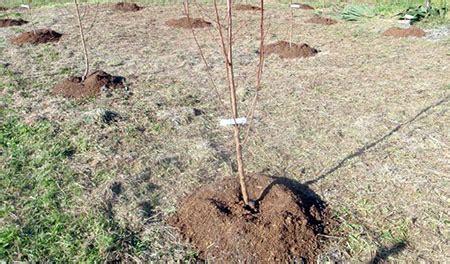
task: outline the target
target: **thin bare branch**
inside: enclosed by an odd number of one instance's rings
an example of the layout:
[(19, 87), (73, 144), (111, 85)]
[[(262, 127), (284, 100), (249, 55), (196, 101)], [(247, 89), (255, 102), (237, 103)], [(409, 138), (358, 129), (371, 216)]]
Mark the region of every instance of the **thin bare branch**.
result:
[(216, 93), (218, 101), (219, 101), (219, 105), (221, 105), (224, 111), (227, 108), (221, 98), (222, 97), (216, 84), (212, 76), (210, 69), (210, 67), (207, 61), (202, 48), (199, 42), (194, 29), (192, 25), (192, 22), (190, 16), (189, 0), (184, 0), (184, 8), (186, 16), (188, 20), (191, 31), (192, 34), (195, 42), (198, 49), (203, 62), (206, 68), (206, 71), (209, 79)]
[(260, 38), (259, 57), (259, 61), (257, 70), (256, 87), (255, 95), (252, 102), (247, 118), (249, 123), (247, 127), (244, 139), (242, 142), (242, 145), (246, 143), (249, 137), (250, 130), (253, 123), (255, 110), (256, 108), (257, 102), (259, 98), (259, 93), (261, 89), (262, 73), (263, 75), (264, 63), (265, 53), (264, 49), (266, 33), (265, 34), (264, 19), (264, 0), (261, 0), (261, 5), (260, 28)]
[(75, 5), (76, 9), (76, 12), (78, 20), (80, 33), (80, 38), (82, 43), (85, 61), (85, 71), (82, 77), (83, 82), (86, 78), (89, 72), (89, 59), (86, 44), (84, 34), (83, 27), (81, 19), (79, 7), (78, 0), (74, 0)]

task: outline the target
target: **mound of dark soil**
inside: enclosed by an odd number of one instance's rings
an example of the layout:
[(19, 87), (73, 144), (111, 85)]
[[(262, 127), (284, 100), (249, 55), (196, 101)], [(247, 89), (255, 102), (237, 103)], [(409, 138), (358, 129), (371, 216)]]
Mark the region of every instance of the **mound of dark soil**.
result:
[(288, 41), (279, 41), (278, 42), (264, 46), (265, 54), (269, 55), (273, 53), (277, 54), (282, 58), (295, 58), (304, 57), (302, 58), (315, 56), (319, 51), (316, 49), (311, 47), (307, 44), (298, 44), (292, 43), (290, 46)]
[(329, 25), (336, 24), (337, 22), (338, 21), (329, 18), (323, 17), (316, 15), (311, 18), (305, 21), (307, 23), (312, 23), (316, 24)]
[(402, 28), (396, 27), (392, 27), (383, 33), (384, 36), (401, 37), (423, 37), (427, 34), (421, 29), (416, 27)]
[(240, 11), (260, 11), (261, 9), (261, 7), (247, 4), (238, 4), (234, 6), (235, 10)]
[(123, 77), (113, 76), (103, 71), (96, 71), (87, 76), (87, 77), (83, 82), (81, 77), (72, 77), (67, 79), (60, 83), (55, 86), (52, 92), (55, 95), (62, 96), (66, 98), (77, 99), (82, 99), (99, 95), (102, 91), (102, 89), (111, 89), (119, 87), (124, 87)]
[(134, 3), (119, 2), (119, 3), (114, 4), (113, 8), (116, 10), (121, 11), (138, 11), (144, 8), (142, 7), (141, 7)]
[(296, 4), (299, 5), (299, 9), (308, 10), (313, 10), (315, 9), (311, 6), (306, 4)]
[(324, 202), (310, 190), (306, 187), (286, 178), (275, 178), (259, 175), (252, 175), (247, 180), (250, 198), (256, 200), (258, 211), (252, 212), (244, 208), (237, 178), (228, 178), (203, 187), (185, 199), (175, 215), (169, 219), (168, 223), (178, 228), (182, 235), (192, 243), (200, 252), (200, 257), (220, 263), (305, 263), (315, 263), (320, 250), (320, 244), (317, 235), (328, 233), (333, 225), (329, 212)]
[(29, 22), (21, 19), (0, 19), (0, 27), (20, 26), (25, 24)]
[(185, 18), (175, 19), (171, 19), (167, 21), (166, 20), (166, 25), (176, 28), (191, 28), (191, 24), (193, 28), (201, 28), (210, 27), (211, 23), (204, 20), (200, 18), (192, 18), (188, 19), (186, 16)]
[(15, 37), (11, 40), (11, 42), (17, 45), (23, 45), (28, 43), (31, 44), (39, 44), (51, 42), (57, 42), (61, 38), (62, 34), (48, 29), (40, 29), (35, 31), (25, 32)]

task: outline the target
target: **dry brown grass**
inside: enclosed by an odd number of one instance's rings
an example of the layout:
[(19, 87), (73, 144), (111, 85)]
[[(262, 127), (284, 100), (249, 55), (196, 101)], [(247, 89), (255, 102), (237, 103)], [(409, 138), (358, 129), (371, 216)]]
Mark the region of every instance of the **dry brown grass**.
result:
[[(424, 39), (395, 39), (382, 37), (381, 33), (394, 23), (387, 20), (374, 20), (358, 23), (339, 23), (332, 27), (302, 23), (309, 17), (304, 13), (297, 13), (293, 41), (307, 43), (321, 50), (317, 57), (284, 61), (273, 55), (267, 58), (262, 91), (252, 135), (244, 149), (248, 169), (291, 178), (306, 184), (330, 204), (342, 222), (341, 227), (330, 240), (329, 249), (323, 257), (367, 262), (377, 256), (381, 259), (404, 262), (444, 262), (450, 258), (448, 212), (450, 161), (449, 66), (448, 40), (431, 42)], [(232, 148), (229, 131), (218, 126), (218, 119), (229, 115), (216, 104), (215, 93), (210, 84), (189, 30), (168, 28), (165, 24), (166, 19), (182, 17), (182, 6), (148, 7), (137, 13), (120, 13), (101, 6), (97, 16), (86, 16), (85, 24), (96, 23), (86, 34), (94, 68), (127, 78), (130, 91), (114, 91), (112, 97), (102, 97), (79, 104), (49, 95), (53, 85), (65, 78), (69, 72), (80, 74), (82, 70), (82, 54), (79, 50), (75, 19), (67, 8), (34, 10), (38, 24), (65, 33), (58, 45), (16, 47), (7, 42), (1, 53), (2, 58), (17, 75), (29, 83), (22, 93), (3, 89), (0, 96), (11, 96), (12, 100), (6, 107), (18, 109), (31, 123), (40, 115), (64, 127), (78, 127), (76, 133), (70, 136), (87, 138), (89, 150), (80, 155), (75, 154), (70, 162), (71, 166), (84, 177), (85, 192), (80, 199), (80, 209), (91, 206), (105, 206), (119, 223), (133, 228), (142, 238), (151, 242), (153, 247), (137, 259), (180, 259), (190, 251), (172, 229), (164, 224), (164, 219), (176, 209), (177, 201), (203, 184), (231, 174), (230, 158)], [(254, 91), (257, 56), (257, 14), (241, 13), (235, 15), (240, 23), (247, 23), (248, 27), (239, 32), (235, 49), (239, 95), (243, 112), (248, 109)], [(284, 11), (268, 9), (270, 28), (268, 43), (287, 39), (288, 23)], [(220, 81), (223, 74), (222, 58), (206, 30), (198, 30), (214, 76)], [(121, 117), (107, 126), (98, 118), (99, 108), (117, 112)], [(7, 40), (17, 33), (12, 29), (0, 29), (0, 39)], [(110, 188), (118, 183), (122, 186), (120, 194), (113, 194)], [(155, 205), (150, 214), (144, 214), (149, 200)], [(204, 110), (204, 115), (194, 116), (193, 108)], [(217, 83), (226, 93), (225, 81)], [(10, 81), (7, 76), (0, 76), (2, 82)], [(96, 14), (94, 7), (88, 13)]]

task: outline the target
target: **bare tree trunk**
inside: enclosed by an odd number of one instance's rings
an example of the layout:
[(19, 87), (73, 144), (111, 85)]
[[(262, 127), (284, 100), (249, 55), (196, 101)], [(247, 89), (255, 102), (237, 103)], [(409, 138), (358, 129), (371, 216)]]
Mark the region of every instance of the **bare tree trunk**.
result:
[[(233, 47), (232, 18), (232, 0), (227, 0), (227, 9), (228, 17), (227, 15), (228, 33), (228, 39), (227, 62), (227, 69), (229, 78), (228, 78), (230, 93), (230, 99), (232, 111), (233, 119), (237, 119), (238, 115), (236, 93), (236, 88), (234, 75), (233, 64), (233, 52), (232, 45)], [(249, 200), (246, 185), (245, 177), (244, 164), (242, 154), (242, 149), (240, 137), (240, 127), (238, 124), (234, 124), (233, 128), (235, 145), (238, 170), (242, 196), (245, 204), (249, 206)]]
[(431, 7), (431, 0), (425, 0), (425, 6), (427, 9)]
[[(220, 44), (224, 58), (226, 74), (229, 90), (229, 97), (232, 117), (235, 121), (239, 117), (238, 112), (236, 90), (236, 85), (234, 73), (233, 54), (233, 45), (234, 41), (233, 36), (233, 19), (232, 14), (233, 0), (227, 0), (227, 11), (225, 19), (226, 26), (222, 26), (217, 0), (213, 0), (215, 17), (214, 19), (216, 23), (219, 36)], [(256, 210), (254, 201), (249, 199), (247, 190), (245, 168), (243, 159), (242, 148), (243, 142), (240, 137), (241, 135), (241, 126), (235, 122), (233, 128), (233, 137), (235, 146), (237, 166), (238, 166), (238, 173), (242, 197), (245, 204), (251, 208)], [(253, 118), (253, 114), (258, 98), (258, 94), (261, 87), (261, 79), (263, 70), (264, 56), (264, 41), (265, 37), (264, 24), (264, 0), (261, 0), (260, 39), (260, 55), (257, 73), (257, 82), (256, 93), (248, 117)], [(191, 30), (195, 41), (203, 60), (208, 69), (208, 64), (204, 55), (194, 30)], [(184, 0), (184, 4), (185, 12), (189, 21), (190, 21), (189, 0)], [(247, 130), (247, 138), (250, 128), (250, 124)], [(212, 80), (213, 86), (215, 86), (214, 81)]]
[(292, 0), (290, 0), (290, 6), (289, 4), (290, 14), (290, 22), (289, 39), (289, 45), (290, 47), (292, 46), (292, 42), (293, 26), (293, 13), (292, 4)]
[(84, 35), (83, 26), (81, 20), (81, 18), (79, 8), (78, 0), (74, 0), (78, 21), (80, 33), (80, 36), (83, 48), (85, 63), (85, 71), (82, 77), (83, 82), (86, 78), (89, 72), (89, 59), (86, 44)]

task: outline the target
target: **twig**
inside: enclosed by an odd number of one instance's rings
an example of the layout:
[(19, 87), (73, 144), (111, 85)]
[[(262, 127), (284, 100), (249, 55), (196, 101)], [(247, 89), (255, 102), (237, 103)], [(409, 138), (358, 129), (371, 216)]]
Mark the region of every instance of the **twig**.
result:
[(221, 95), (214, 80), (210, 71), (210, 67), (204, 55), (203, 49), (202, 49), (197, 37), (194, 29), (192, 25), (192, 22), (190, 17), (189, 0), (184, 0), (184, 5), (185, 13), (187, 17), (189, 24), (193, 37), (198, 49), (203, 62), (205, 65), (207, 74), (210, 81), (216, 93), (219, 103), (222, 107), (223, 109), (227, 109), (224, 103), (221, 98)]
[(244, 139), (242, 142), (243, 145), (247, 142), (252, 124), (253, 123), (254, 115), (258, 99), (259, 99), (259, 92), (261, 89), (261, 84), (264, 65), (264, 61), (265, 55), (264, 46), (266, 34), (264, 28), (264, 0), (261, 0), (261, 7), (260, 30), (260, 38), (259, 57), (259, 61), (257, 71), (256, 90), (249, 113), (247, 116), (249, 123), (247, 127)]

